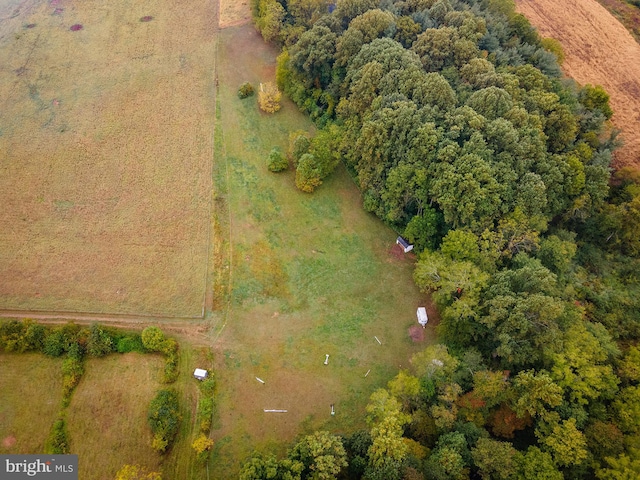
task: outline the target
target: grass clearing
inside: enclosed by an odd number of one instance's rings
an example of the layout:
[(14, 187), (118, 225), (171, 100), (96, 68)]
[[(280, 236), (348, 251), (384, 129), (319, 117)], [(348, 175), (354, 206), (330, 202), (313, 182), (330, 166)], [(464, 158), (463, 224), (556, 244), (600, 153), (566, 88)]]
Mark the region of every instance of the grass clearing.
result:
[(57, 417), (62, 399), (62, 386), (61, 359), (53, 359), (37, 353), (27, 353), (23, 354), (0, 354), (0, 454), (34, 454), (42, 452), (51, 426)]
[[(363, 413), (370, 394), (391, 379), (425, 343), (417, 344), (410, 339), (407, 329), (416, 323), (415, 308), (427, 300), (412, 283), (413, 259), (391, 254), (396, 234), (363, 210), (361, 196), (344, 168), (340, 167), (312, 196), (296, 190), (293, 171), (273, 175), (266, 168), (266, 158), (274, 145), (286, 150), (289, 132), (303, 128), (313, 132), (313, 125), (289, 100), (283, 100), (283, 109), (272, 116), (259, 111), (255, 97), (239, 100), (235, 92), (245, 80), (254, 84), (274, 79), (276, 51), (265, 44), (251, 25), (228, 28), (221, 31), (218, 61), (220, 79), (218, 102), (220, 110), (217, 133), (216, 187), (224, 208), (216, 211), (229, 232), (228, 242), (230, 293), (228, 309), (215, 313), (213, 320), (218, 322), (216, 349), (218, 388), (217, 417), (213, 432), (216, 442), (210, 463), (212, 478), (235, 478), (242, 460), (255, 448), (280, 453), (298, 435), (322, 428), (345, 434), (364, 427)], [(287, 414), (265, 413), (263, 409), (287, 409)], [(330, 416), (330, 405), (335, 404), (336, 416)], [(325, 354), (330, 354), (329, 364), (324, 366)], [(427, 330), (428, 340), (432, 335), (432, 325)]]
[(118, 0), (111, 2), (41, 2), (23, 0), (0, 3), (0, 205), (0, 268), (6, 281), (0, 282), (0, 309), (198, 317), (202, 315), (207, 273), (213, 136), (217, 7), (207, 0), (184, 2), (169, 0), (161, 3)]
[(159, 379), (164, 360), (157, 355), (129, 353), (124, 355), (114, 354), (101, 358), (90, 358), (85, 361), (85, 373), (74, 393), (67, 413), (67, 427), (70, 439), (70, 451), (79, 455), (79, 476), (84, 479), (114, 478), (117, 471), (125, 464), (140, 464), (153, 471), (158, 470), (161, 458), (151, 447), (152, 436), (147, 423), (147, 411), (150, 401), (161, 386)]
[[(177, 381), (170, 385), (160, 384), (165, 359), (158, 354), (113, 354), (100, 358), (86, 358), (84, 364), (85, 372), (72, 395), (69, 407), (64, 410), (70, 453), (79, 454), (79, 477), (88, 480), (112, 480), (117, 472), (124, 464), (139, 464), (153, 471), (162, 471), (164, 478), (201, 479), (205, 473), (205, 465), (198, 462), (191, 446), (199, 427), (196, 411), (199, 399), (198, 382), (191, 376), (196, 366), (212, 370), (211, 357), (205, 348), (194, 349), (188, 342), (180, 341), (180, 371)], [(0, 354), (0, 453), (42, 453), (52, 424), (61, 411), (62, 395), (62, 358), (52, 358), (41, 354)], [(152, 435), (147, 420), (149, 404), (161, 388), (175, 388), (179, 393), (182, 419), (177, 437), (172, 447), (162, 456), (151, 448)]]

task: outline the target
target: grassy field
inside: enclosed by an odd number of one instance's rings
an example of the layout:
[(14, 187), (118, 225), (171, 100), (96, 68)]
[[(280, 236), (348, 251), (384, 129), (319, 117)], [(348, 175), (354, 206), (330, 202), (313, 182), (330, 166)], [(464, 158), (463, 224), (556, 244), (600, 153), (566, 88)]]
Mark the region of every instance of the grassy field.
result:
[(117, 471), (125, 464), (138, 464), (157, 471), (162, 458), (151, 447), (152, 436), (146, 421), (148, 405), (158, 389), (162, 387), (159, 378), (163, 362), (161, 356), (130, 353), (125, 355), (114, 354), (103, 358), (94, 358), (86, 360), (84, 376), (73, 395), (68, 411), (67, 420), (71, 452), (79, 455), (79, 477), (89, 480), (114, 479)]
[(57, 417), (62, 398), (62, 388), (61, 359), (52, 359), (40, 354), (0, 354), (0, 453), (7, 454), (12, 453), (29, 454), (42, 453), (51, 426)]
[[(69, 407), (64, 411), (69, 439), (69, 452), (79, 455), (79, 476), (84, 480), (112, 480), (119, 469), (126, 464), (142, 465), (151, 471), (162, 471), (164, 478), (199, 479), (205, 474), (205, 465), (197, 463), (191, 445), (197, 432), (196, 411), (199, 398), (197, 382), (191, 375), (196, 366), (211, 369), (212, 365), (206, 349), (194, 349), (187, 343), (182, 343), (178, 380), (169, 386), (160, 383), (163, 366), (163, 357), (151, 354), (114, 354), (101, 358), (88, 358), (85, 362), (85, 373), (73, 394)], [(0, 354), (0, 453), (42, 453), (51, 426), (61, 410), (62, 392), (61, 358), (30, 354)], [(152, 435), (147, 422), (147, 412), (151, 400), (160, 388), (176, 388), (180, 394), (182, 421), (175, 443), (165, 455), (160, 455), (151, 448)]]
[[(273, 145), (286, 150), (289, 131), (312, 128), (310, 121), (285, 99), (282, 110), (273, 116), (259, 112), (255, 97), (239, 101), (235, 91), (244, 80), (256, 84), (274, 79), (275, 51), (264, 44), (252, 26), (240, 26), (221, 30), (218, 62), (220, 78), (216, 149), (217, 216), (227, 215), (230, 294), (228, 309), (216, 312), (215, 344), (219, 385), (216, 443), (212, 460), (212, 478), (235, 478), (241, 461), (254, 449), (281, 452), (296, 435), (323, 428), (344, 434), (363, 427), (363, 413), (370, 394), (393, 377), (424, 344), (414, 344), (407, 331), (415, 322), (415, 308), (427, 301), (412, 284), (413, 259), (392, 252), (396, 234), (362, 210), (360, 194), (342, 167), (311, 196), (295, 189), (293, 171), (275, 175), (266, 170), (266, 158)], [(286, 409), (288, 413), (276, 414), (264, 413), (263, 409)], [(335, 404), (336, 416), (330, 416), (330, 405)], [(325, 354), (330, 354), (329, 364), (324, 366)]]
[(13, 0), (0, 2), (0, 203), (0, 273), (0, 310), (34, 310), (197, 317), (202, 315), (206, 284), (210, 210), (211, 164), (213, 156), (214, 80), (216, 4), (205, 0), (156, 2), (120, 0), (107, 3), (89, 0), (84, 2)]

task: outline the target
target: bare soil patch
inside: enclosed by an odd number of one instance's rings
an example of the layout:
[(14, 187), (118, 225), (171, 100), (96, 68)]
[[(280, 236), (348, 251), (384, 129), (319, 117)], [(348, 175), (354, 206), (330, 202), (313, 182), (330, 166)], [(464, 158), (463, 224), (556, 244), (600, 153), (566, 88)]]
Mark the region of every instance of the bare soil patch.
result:
[(393, 259), (398, 260), (403, 260), (414, 263), (417, 259), (416, 255), (412, 251), (405, 253), (403, 248), (399, 244), (395, 243), (389, 250), (389, 254)]
[(217, 2), (170, 0), (156, 4), (118, 0), (111, 2), (85, 2), (14, 0), (0, 4), (0, 223), (0, 310), (26, 310), (201, 317), (206, 285), (213, 141)]
[(9, 435), (2, 440), (2, 447), (6, 449), (8, 449), (14, 446), (16, 442), (17, 441), (15, 436), (13, 435)]
[(553, 0), (516, 0), (517, 10), (526, 16), (544, 37), (552, 37), (560, 41), (564, 49), (566, 58), (562, 67), (565, 74), (581, 84), (598, 84), (603, 86), (610, 95), (610, 103), (614, 111), (612, 121), (616, 128), (621, 129), (621, 138), (625, 144), (615, 154), (614, 164), (617, 168), (628, 165), (640, 166), (640, 46), (620, 22), (595, 0), (567, 0), (560, 2)]
[(411, 338), (413, 342), (418, 343), (424, 341), (425, 335), (425, 329), (420, 326), (415, 325), (409, 328), (409, 335)]

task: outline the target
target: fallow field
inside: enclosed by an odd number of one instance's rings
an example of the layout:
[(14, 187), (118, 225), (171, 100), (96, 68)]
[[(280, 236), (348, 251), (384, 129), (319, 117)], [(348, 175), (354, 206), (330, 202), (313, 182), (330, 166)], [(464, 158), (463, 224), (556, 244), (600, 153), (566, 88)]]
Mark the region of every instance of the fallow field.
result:
[(213, 159), (215, 32), (217, 21), (217, 2), (139, 1), (12, 0), (0, 2), (0, 267), (0, 310), (185, 317), (201, 317), (204, 309), (210, 227), (211, 166)]

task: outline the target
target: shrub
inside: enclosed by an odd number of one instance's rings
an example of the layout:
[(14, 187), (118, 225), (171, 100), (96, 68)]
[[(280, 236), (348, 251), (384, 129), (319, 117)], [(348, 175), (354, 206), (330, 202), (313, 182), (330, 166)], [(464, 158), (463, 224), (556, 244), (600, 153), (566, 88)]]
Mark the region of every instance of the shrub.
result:
[(179, 410), (179, 406), (178, 395), (176, 391), (167, 389), (158, 391), (157, 395), (151, 402), (148, 413), (148, 421), (154, 436), (152, 447), (160, 452), (164, 452), (173, 441), (178, 431), (181, 416)]
[(290, 133), (289, 138), (289, 143), (288, 158), (292, 161), (294, 166), (297, 167), (298, 163), (303, 154), (309, 153), (311, 142), (305, 131), (300, 130)]
[(274, 113), (280, 109), (281, 92), (278, 89), (276, 85), (270, 82), (260, 84), (260, 89), (258, 93), (258, 101), (260, 109), (268, 113)]
[(177, 352), (166, 356), (164, 369), (163, 376), (163, 382), (168, 384), (172, 383), (177, 379), (178, 375), (178, 357)]
[(92, 356), (99, 357), (106, 355), (114, 351), (114, 342), (110, 335), (106, 332), (97, 324), (93, 324), (90, 328), (87, 344), (87, 353)]
[(63, 381), (63, 406), (65, 407), (69, 405), (71, 395), (73, 391), (78, 384), (84, 372), (84, 366), (81, 358), (70, 356), (64, 360), (62, 365)]
[(201, 459), (206, 456), (206, 452), (210, 450), (214, 446), (214, 441), (206, 436), (205, 434), (200, 434), (192, 444), (192, 447), (195, 451), (200, 460)]
[(42, 351), (44, 347), (44, 342), (47, 332), (46, 328), (42, 325), (34, 323), (28, 323), (25, 333), (25, 338), (28, 350)]
[(65, 350), (65, 340), (63, 335), (60, 330), (54, 330), (47, 335), (44, 340), (43, 353), (50, 356), (55, 357), (61, 356)]
[(31, 320), (20, 321), (16, 320), (0, 321), (0, 351), (11, 352), (24, 352), (33, 350), (42, 351), (47, 329), (43, 326), (35, 323)]
[(7, 352), (20, 351), (24, 351), (23, 344), (24, 325), (20, 322), (16, 320), (9, 321), (0, 323), (0, 350)]
[(202, 394), (206, 396), (213, 396), (215, 389), (215, 381), (214, 377), (210, 376), (209, 377), (199, 383), (199, 388)]
[(65, 420), (59, 417), (53, 424), (50, 432), (45, 444), (44, 453), (49, 454), (64, 454), (68, 453), (68, 441)]
[(148, 472), (145, 468), (138, 465), (124, 465), (116, 474), (115, 480), (162, 480), (162, 475), (158, 472)]
[(298, 189), (304, 192), (310, 193), (314, 191), (316, 187), (322, 184), (321, 173), (317, 165), (315, 157), (311, 154), (304, 154), (300, 159), (296, 171), (295, 185)]
[(160, 328), (155, 326), (151, 326), (144, 329), (141, 335), (142, 342), (144, 346), (148, 351), (155, 352), (162, 352), (166, 339), (164, 334)]
[(178, 345), (174, 338), (167, 338), (162, 345), (161, 350), (161, 352), (168, 356), (176, 354), (178, 350)]
[(214, 401), (213, 397), (204, 397), (199, 401), (198, 406), (198, 415), (200, 419), (200, 432), (204, 434), (208, 434), (211, 428), (212, 418), (214, 410)]
[(173, 338), (166, 338), (161, 329), (155, 326), (151, 326), (144, 329), (141, 335), (142, 344), (146, 350), (154, 352), (162, 352), (165, 356), (165, 364), (163, 378), (163, 383), (171, 383), (175, 381), (178, 375), (178, 344)]
[(142, 337), (138, 334), (128, 334), (118, 340), (116, 347), (117, 352), (122, 353), (127, 353), (135, 351), (141, 353), (145, 353), (146, 351), (142, 342)]
[(244, 99), (254, 95), (254, 88), (251, 83), (247, 82), (245, 82), (239, 87), (237, 95), (238, 94), (239, 99)]
[(83, 360), (84, 353), (84, 349), (80, 343), (79, 342), (75, 342), (69, 345), (67, 353), (68, 357), (73, 358), (79, 361)]
[(288, 169), (289, 165), (287, 160), (283, 154), (279, 147), (274, 147), (271, 151), (268, 158), (267, 163), (268, 169), (272, 172), (280, 172)]

